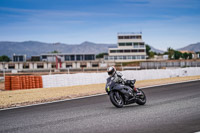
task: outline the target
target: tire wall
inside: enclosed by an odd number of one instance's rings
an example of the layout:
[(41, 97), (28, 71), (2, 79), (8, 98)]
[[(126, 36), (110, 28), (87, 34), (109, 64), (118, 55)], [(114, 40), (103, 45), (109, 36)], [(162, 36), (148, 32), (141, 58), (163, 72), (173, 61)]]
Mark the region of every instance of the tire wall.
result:
[(5, 76), (5, 90), (13, 90), (28, 89), (39, 88), (43, 88), (43, 86), (42, 77), (40, 76)]

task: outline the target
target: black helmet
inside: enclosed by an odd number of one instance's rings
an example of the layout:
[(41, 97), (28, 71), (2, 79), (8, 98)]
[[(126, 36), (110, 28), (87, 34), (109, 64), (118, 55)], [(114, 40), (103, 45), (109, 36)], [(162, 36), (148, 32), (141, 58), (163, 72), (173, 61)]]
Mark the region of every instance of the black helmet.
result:
[(107, 71), (109, 76), (113, 76), (116, 70), (115, 67), (111, 66), (112, 67), (108, 67)]

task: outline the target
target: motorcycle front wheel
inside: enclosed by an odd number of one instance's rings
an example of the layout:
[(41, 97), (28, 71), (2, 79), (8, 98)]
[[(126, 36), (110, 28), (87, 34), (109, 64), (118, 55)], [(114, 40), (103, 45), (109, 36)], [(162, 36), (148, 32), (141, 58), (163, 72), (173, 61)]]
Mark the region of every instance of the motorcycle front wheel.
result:
[(118, 108), (122, 108), (124, 104), (124, 100), (120, 93), (117, 91), (111, 91), (109, 95), (110, 96), (110, 100), (113, 105)]

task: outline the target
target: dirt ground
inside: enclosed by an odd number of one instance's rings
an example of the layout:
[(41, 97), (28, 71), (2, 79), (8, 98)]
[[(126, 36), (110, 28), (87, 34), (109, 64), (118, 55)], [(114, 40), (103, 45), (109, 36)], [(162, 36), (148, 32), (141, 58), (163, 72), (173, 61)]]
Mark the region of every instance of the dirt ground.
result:
[(4, 82), (0, 82), (0, 91), (4, 90)]
[[(20, 106), (33, 104), (47, 102), (53, 101), (57, 100), (68, 99), (79, 97), (105, 93), (105, 84), (94, 84), (90, 85), (83, 85), (79, 86), (63, 87), (46, 88), (34, 89), (23, 90), (7, 91), (0, 91), (0, 108), (6, 108)], [(183, 81), (187, 81), (191, 80), (200, 79), (200, 76), (191, 76), (189, 77), (179, 77), (163, 79), (149, 80), (137, 81), (136, 84), (137, 87), (143, 87), (162, 84), (178, 82)], [(2, 83), (0, 83), (0, 88), (5, 85)]]

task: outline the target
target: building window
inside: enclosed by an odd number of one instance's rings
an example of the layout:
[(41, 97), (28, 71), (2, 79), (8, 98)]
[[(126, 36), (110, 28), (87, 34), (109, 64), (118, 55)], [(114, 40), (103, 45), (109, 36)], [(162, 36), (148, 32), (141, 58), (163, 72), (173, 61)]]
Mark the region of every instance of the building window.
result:
[(85, 64), (80, 65), (81, 68), (86, 68), (88, 66)]
[(29, 69), (29, 64), (23, 64), (23, 68), (25, 69)]
[(141, 56), (136, 56), (136, 59), (141, 59)]
[(139, 44), (140, 48), (144, 48), (144, 43), (141, 43)]
[(127, 59), (132, 59), (132, 57), (130, 56), (128, 56)]
[(136, 36), (136, 39), (141, 39), (141, 36)]
[(78, 61), (83, 60), (83, 55), (76, 55), (76, 60)]
[(110, 53), (116, 53), (116, 50), (110, 50)]
[(65, 57), (65, 61), (70, 61), (70, 55), (66, 55)]
[(121, 60), (124, 58), (122, 56), (118, 56), (118, 59)]
[(126, 46), (132, 46), (132, 43), (126, 43)]
[(145, 56), (143, 55), (142, 54), (141, 59), (145, 59)]
[(9, 64), (8, 67), (8, 69), (15, 69), (15, 64)]
[(123, 39), (123, 36), (118, 36), (118, 39)]
[(38, 63), (37, 66), (37, 68), (44, 68), (44, 64), (42, 63)]
[(138, 45), (138, 43), (134, 43), (134, 45)]
[(92, 67), (99, 67), (99, 64), (98, 63), (94, 63), (93, 65), (92, 63)]
[(130, 53), (132, 51), (130, 50), (124, 50), (125, 53)]
[(42, 59), (47, 59), (47, 57), (48, 56), (44, 55), (43, 54)]
[(72, 68), (72, 65), (67, 64), (66, 67), (67, 68)]
[(65, 55), (65, 61), (74, 61), (75, 59), (75, 55)]
[(108, 56), (104, 56), (104, 59), (107, 60), (108, 60)]
[(123, 50), (117, 50), (117, 53), (123, 53)]
[(133, 53), (138, 52), (136, 51), (138, 50), (134, 49), (130, 51)]
[(135, 39), (135, 36), (130, 36), (130, 39)]
[(125, 46), (125, 43), (119, 43), (119, 46)]
[(94, 60), (94, 55), (85, 55), (84, 58), (85, 56), (85, 60)]
[(52, 64), (52, 68), (56, 68), (56, 64)]
[(113, 56), (109, 56), (108, 60), (109, 59), (110, 60), (114, 60), (114, 57)]
[(75, 60), (75, 55), (70, 55), (70, 60), (73, 61)]
[(138, 43), (134, 43), (134, 48), (138, 48)]
[(126, 39), (127, 39), (131, 38), (128, 36), (123, 37)]
[(40, 61), (40, 56), (32, 56), (31, 59), (31, 61)]
[(139, 49), (139, 52), (145, 52), (144, 49)]

